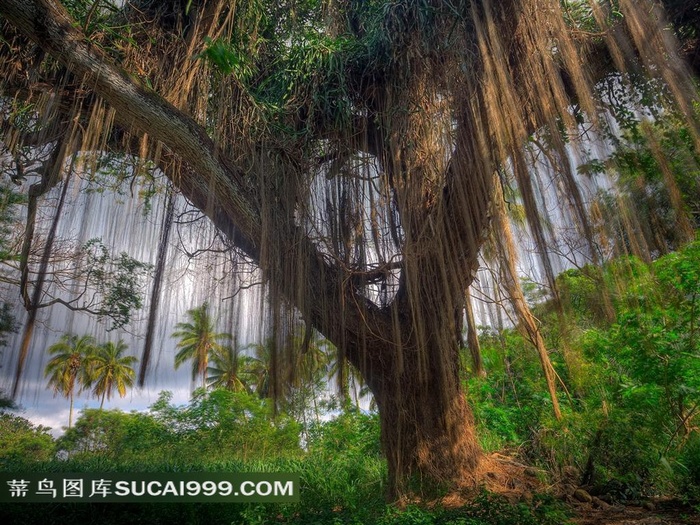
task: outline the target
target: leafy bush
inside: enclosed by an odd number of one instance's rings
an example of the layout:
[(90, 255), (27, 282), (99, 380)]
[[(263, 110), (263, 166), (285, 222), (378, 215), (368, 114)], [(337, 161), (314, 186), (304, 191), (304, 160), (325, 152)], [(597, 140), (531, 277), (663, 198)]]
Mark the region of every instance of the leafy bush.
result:
[(137, 461), (141, 459), (145, 461), (166, 456), (167, 452), (172, 446), (172, 438), (166, 426), (147, 414), (134, 412), (125, 413), (117, 409), (113, 410), (85, 409), (73, 427), (67, 430), (57, 443), (60, 454), (64, 457), (83, 457), (88, 458), (96, 456), (121, 461)]
[(171, 431), (175, 444), (172, 453), (177, 457), (187, 458), (196, 457), (202, 460), (229, 459), (234, 458), (247, 459), (294, 456), (301, 452), (299, 441), (300, 425), (284, 414), (274, 416), (271, 401), (248, 393), (238, 393), (220, 389), (209, 392), (200, 389), (195, 392), (189, 405), (177, 407), (171, 405), (167, 394), (163, 395), (151, 408), (154, 419)]
[[(584, 482), (603, 485), (614, 479), (621, 497), (636, 497), (643, 493), (673, 492), (698, 494), (697, 417), (700, 406), (700, 244), (698, 240), (649, 264), (630, 256), (608, 262), (601, 272), (588, 267), (566, 271), (557, 278), (568, 326), (563, 328), (551, 304), (544, 303), (534, 306), (557, 372), (570, 390), (562, 395), (564, 419), (557, 422), (551, 415), (535, 354), (513, 328), (499, 333), (486, 332), (480, 337), (484, 362), (488, 363), (488, 377), (467, 380), (482, 445), (487, 450), (517, 446), (529, 459), (556, 474), (573, 465)], [(603, 285), (614, 309), (614, 321), (605, 314), (600, 296)]]
[(19, 416), (7, 413), (0, 413), (0, 468), (5, 468), (14, 462), (21, 461), (46, 461), (53, 457), (55, 449), (55, 442), (49, 433), (50, 428), (39, 425), (35, 425), (26, 419)]

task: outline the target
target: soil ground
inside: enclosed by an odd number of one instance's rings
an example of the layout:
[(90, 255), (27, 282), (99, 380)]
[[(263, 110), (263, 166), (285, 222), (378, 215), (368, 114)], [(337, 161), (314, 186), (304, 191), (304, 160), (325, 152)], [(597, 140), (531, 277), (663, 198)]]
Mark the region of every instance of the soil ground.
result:
[(691, 507), (677, 500), (666, 499), (664, 500), (652, 500), (645, 505), (653, 504), (653, 509), (631, 505), (612, 505), (606, 508), (594, 508), (590, 505), (581, 504), (573, 506), (575, 516), (570, 522), (577, 525), (700, 525), (700, 514)]
[(544, 472), (527, 466), (519, 461), (516, 457), (499, 453), (492, 453), (481, 462), (485, 473), (482, 477), (486, 481), (485, 486), (493, 492), (499, 493), (512, 501), (529, 503), (536, 492), (552, 492), (568, 504), (573, 517), (568, 523), (576, 525), (700, 525), (700, 506), (693, 507), (676, 498), (665, 497), (649, 499), (635, 503), (619, 504), (608, 499), (608, 503), (597, 497), (593, 496), (574, 483), (571, 478), (580, 477), (578, 472), (568, 473), (569, 479), (565, 477), (552, 485), (542, 481)]

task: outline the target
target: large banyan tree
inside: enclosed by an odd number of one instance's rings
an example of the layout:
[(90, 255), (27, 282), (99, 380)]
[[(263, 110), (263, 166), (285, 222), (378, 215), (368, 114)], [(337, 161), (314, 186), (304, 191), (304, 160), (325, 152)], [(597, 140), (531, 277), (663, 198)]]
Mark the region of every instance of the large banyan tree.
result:
[[(478, 482), (480, 457), (471, 415), (459, 377), (459, 350), (466, 291), (476, 271), (479, 251), (489, 232), (499, 175), (507, 171), (516, 180), (536, 246), (544, 250), (544, 238), (523, 146), (533, 134), (546, 139), (550, 155), (566, 160), (569, 135), (577, 135), (582, 121), (596, 127), (604, 118), (595, 84), (615, 70), (621, 87), (633, 76), (663, 85), (664, 100), (676, 111), (693, 121), (693, 87), (660, 8), (646, 0), (392, 0), (197, 0), (153, 1), (2, 0), (1, 87), (7, 116), (8, 101), (32, 111), (31, 127), (6, 117), (2, 139), (11, 152), (24, 147), (44, 155), (36, 195), (59, 184), (70, 160), (85, 152), (128, 156), (155, 163), (184, 197), (206, 215), (227, 240), (238, 257), (258, 265), (266, 282), (272, 332), (289, 330), (295, 318), (324, 335), (360, 373), (377, 401), (392, 490), (400, 491), (411, 476), (463, 486)], [(594, 240), (570, 162), (560, 162), (561, 177), (583, 239)], [(24, 289), (24, 304), (31, 311), (39, 297)], [(18, 359), (18, 382), (29, 345), (24, 341)], [(151, 348), (147, 343), (140, 378), (146, 379)], [(285, 357), (279, 344), (272, 365)]]

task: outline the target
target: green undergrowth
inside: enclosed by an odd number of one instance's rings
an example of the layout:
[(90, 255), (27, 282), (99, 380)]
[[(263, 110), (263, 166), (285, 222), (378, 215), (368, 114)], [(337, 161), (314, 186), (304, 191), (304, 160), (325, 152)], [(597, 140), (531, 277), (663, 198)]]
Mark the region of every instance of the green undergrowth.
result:
[(43, 462), (30, 465), (15, 463), (12, 468), (22, 472), (99, 472), (124, 471), (180, 472), (184, 471), (263, 472), (298, 471), (301, 479), (301, 502), (293, 504), (253, 503), (248, 504), (192, 503), (164, 503), (120, 504), (74, 503), (68, 504), (16, 503), (0, 506), (0, 520), (4, 523), (22, 524), (99, 523), (104, 525), (129, 523), (158, 524), (186, 523), (191, 524), (268, 524), (399, 525), (557, 525), (567, 522), (561, 504), (544, 496), (535, 498), (530, 505), (509, 503), (506, 499), (483, 491), (467, 504), (454, 508), (414, 505), (402, 508), (387, 504), (384, 497), (386, 479), (383, 461), (338, 456), (335, 460), (310, 456), (300, 460), (179, 465), (171, 464), (122, 463), (110, 461), (73, 460), (66, 462)]
[[(379, 447), (378, 416), (349, 411), (332, 420), (312, 425), (308, 432), (306, 445), (291, 452), (285, 457), (265, 456), (266, 447), (257, 447), (257, 457), (250, 457), (251, 447), (245, 446), (247, 440), (277, 439), (274, 433), (262, 433), (259, 420), (254, 426), (258, 434), (245, 435), (245, 426), (232, 425), (226, 432), (237, 434), (237, 442), (249, 456), (226, 459), (217, 456), (208, 445), (209, 433), (217, 434), (218, 428), (188, 428), (181, 437), (181, 450), (169, 444), (156, 425), (147, 426), (141, 418), (131, 419), (129, 414), (117, 413), (101, 418), (90, 412), (81, 416), (75, 427), (38, 460), (30, 453), (17, 452), (16, 439), (12, 441), (15, 452), (11, 456), (3, 456), (0, 445), (0, 469), (6, 472), (29, 473), (74, 472), (291, 472), (300, 474), (300, 502), (292, 504), (254, 503), (245, 504), (165, 503), (118, 504), (109, 503), (33, 504), (13, 503), (0, 506), (0, 522), (16, 524), (98, 523), (102, 525), (131, 523), (138, 524), (232, 524), (433, 525), (508, 525), (563, 524), (566, 520), (561, 505), (544, 496), (535, 496), (531, 504), (512, 504), (501, 497), (483, 491), (461, 507), (451, 508), (415, 504), (400, 508), (386, 503), (387, 469)], [(155, 436), (171, 448), (172, 458), (165, 459), (157, 447), (138, 447), (141, 457), (135, 458), (131, 450), (139, 440), (148, 440)], [(48, 444), (37, 437), (43, 435), (42, 429), (24, 426), (25, 442)], [(138, 435), (127, 430), (133, 422), (142, 432)], [(100, 424), (108, 424), (113, 433), (103, 433)], [(120, 440), (124, 434), (132, 441), (128, 446)], [(57, 453), (65, 459), (45, 459)], [(110, 449), (120, 449), (120, 454), (110, 454)], [(120, 416), (125, 427), (118, 431)], [(184, 459), (187, 447), (191, 460)], [(89, 448), (84, 439), (91, 435)], [(197, 446), (206, 452), (198, 455)], [(202, 406), (200, 398), (193, 406)]]
[[(482, 446), (487, 451), (510, 449), (526, 462), (540, 467), (555, 480), (584, 486), (622, 501), (669, 494), (692, 502), (700, 499), (700, 333), (700, 241), (695, 241), (648, 264), (634, 257), (613, 259), (600, 270), (590, 267), (565, 271), (557, 279), (564, 312), (563, 323), (552, 304), (535, 302), (532, 307), (540, 325), (550, 356), (561, 382), (557, 386), (563, 417), (556, 421), (534, 348), (516, 329), (483, 329), (480, 339), (487, 378), (466, 378)], [(606, 294), (611, 311), (606, 314), (601, 291)]]
[(293, 504), (253, 503), (248, 504), (186, 503), (97, 504), (93, 503), (47, 504), (6, 504), (0, 507), (0, 519), (3, 523), (24, 524), (100, 523), (105, 525), (129, 523), (138, 524), (273, 524), (277, 523), (319, 525), (439, 525), (560, 525), (566, 522), (567, 516), (561, 504), (545, 497), (536, 497), (530, 505), (509, 503), (506, 499), (483, 491), (467, 504), (456, 508), (416, 505), (400, 508), (386, 503), (384, 496), (385, 482), (383, 467), (374, 464), (351, 467), (345, 458), (330, 464), (324, 459), (305, 458), (301, 461), (287, 461), (245, 464), (189, 465), (128, 465), (81, 461), (58, 465), (54, 463), (42, 463), (34, 465), (35, 471), (47, 472), (68, 469), (74, 472), (88, 472), (147, 468), (159, 472), (207, 469), (221, 471), (295, 471), (301, 475), (301, 502)]

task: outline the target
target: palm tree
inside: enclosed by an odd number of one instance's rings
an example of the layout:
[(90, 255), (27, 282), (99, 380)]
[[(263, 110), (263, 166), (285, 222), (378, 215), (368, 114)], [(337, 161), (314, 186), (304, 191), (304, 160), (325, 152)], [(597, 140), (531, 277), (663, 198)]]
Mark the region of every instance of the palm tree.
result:
[(209, 356), (213, 351), (222, 351), (223, 347), (217, 342), (226, 339), (231, 339), (231, 334), (215, 332), (215, 324), (210, 315), (207, 301), (199, 307), (188, 311), (187, 314), (190, 318), (190, 322), (179, 323), (175, 326), (176, 330), (171, 336), (181, 339), (176, 346), (181, 350), (175, 355), (175, 369), (179, 368), (186, 361), (192, 361), (192, 380), (199, 376), (201, 380), (202, 387), (206, 387), (206, 379)]
[(241, 354), (235, 341), (233, 345), (228, 345), (220, 349), (214, 350), (211, 355), (211, 361), (214, 365), (208, 367), (209, 376), (207, 378), (208, 385), (213, 388), (223, 388), (230, 391), (237, 392), (247, 392), (250, 375), (251, 357)]
[(80, 337), (76, 335), (66, 334), (61, 337), (60, 341), (49, 347), (47, 352), (54, 357), (47, 363), (44, 376), (49, 378), (47, 387), (53, 388), (54, 394), (60, 394), (70, 400), (69, 419), (69, 429), (72, 425), (74, 394), (78, 382), (80, 391), (90, 387), (91, 381), (88, 364), (90, 357), (94, 352), (95, 345), (93, 337), (86, 335)]
[(296, 390), (296, 398), (306, 428), (306, 412), (310, 401), (312, 405), (316, 421), (320, 421), (318, 404), (319, 392), (323, 391), (329, 376), (329, 367), (335, 348), (327, 339), (319, 336), (318, 332), (314, 331), (306, 325), (303, 337), (296, 337), (292, 339), (293, 360), (291, 364), (293, 368), (292, 379), (290, 386)]
[[(335, 355), (329, 354), (330, 367), (328, 373), (330, 379), (335, 377), (340, 397), (340, 402), (343, 409), (348, 409), (351, 405), (353, 400), (356, 408), (360, 409), (360, 398), (369, 391), (364, 388), (363, 382), (355, 367), (351, 365), (347, 359), (342, 358), (336, 351)], [(351, 385), (353, 390), (352, 395), (352, 401), (350, 391)], [(336, 349), (332, 348), (331, 352)]]
[(261, 399), (271, 397), (271, 387), (270, 382), (272, 357), (271, 346), (273, 341), (269, 338), (266, 342), (249, 344), (246, 348), (250, 348), (254, 350), (255, 354), (250, 360), (250, 369), (251, 379), (253, 379), (255, 391)]
[(116, 344), (110, 341), (96, 348), (94, 353), (90, 358), (88, 367), (93, 383), (93, 396), (101, 398), (100, 409), (103, 409), (105, 398), (109, 401), (115, 388), (121, 397), (125, 397), (127, 388), (134, 386), (135, 372), (132, 366), (138, 359), (133, 356), (123, 354), (129, 347), (121, 340)]
[(319, 375), (325, 376), (330, 362), (331, 353), (328, 349), (331, 345), (329, 341), (319, 336), (317, 332), (311, 330), (307, 326), (303, 336), (297, 336), (290, 339), (291, 349), (291, 362), (288, 364), (293, 368), (294, 374), (290, 375), (293, 379), (292, 386), (298, 387), (305, 383), (313, 383), (317, 381)]

